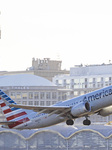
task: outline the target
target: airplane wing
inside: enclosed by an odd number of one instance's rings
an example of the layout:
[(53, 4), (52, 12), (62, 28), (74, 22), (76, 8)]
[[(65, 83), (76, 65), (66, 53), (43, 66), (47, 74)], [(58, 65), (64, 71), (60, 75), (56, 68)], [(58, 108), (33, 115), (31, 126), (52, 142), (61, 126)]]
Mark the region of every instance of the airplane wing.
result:
[(32, 110), (36, 112), (38, 112), (38, 114), (43, 113), (48, 113), (49, 115), (54, 114), (61, 114), (58, 116), (61, 116), (66, 113), (70, 111), (71, 109), (71, 107), (69, 106), (32, 106), (20, 105), (16, 105), (12, 104), (8, 106), (12, 107), (25, 109)]
[(15, 121), (12, 122), (6, 121), (2, 122), (0, 122), (0, 125), (10, 125), (15, 123)]

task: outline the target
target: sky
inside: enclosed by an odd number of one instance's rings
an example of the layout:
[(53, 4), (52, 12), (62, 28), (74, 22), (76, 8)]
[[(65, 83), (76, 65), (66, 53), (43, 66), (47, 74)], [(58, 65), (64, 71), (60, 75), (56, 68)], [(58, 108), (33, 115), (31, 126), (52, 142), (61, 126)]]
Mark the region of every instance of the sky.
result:
[(41, 59), (46, 58), (51, 58), (51, 60), (62, 60), (62, 69), (69, 69), (75, 65), (81, 64), (85, 65), (94, 64), (110, 63), (108, 62), (112, 60), (112, 0), (0, 0), (0, 9), (1, 13), (0, 18), (0, 25), (2, 33), (2, 36), (0, 40), (0, 71), (15, 71), (24, 70), (32, 65), (32, 57)]

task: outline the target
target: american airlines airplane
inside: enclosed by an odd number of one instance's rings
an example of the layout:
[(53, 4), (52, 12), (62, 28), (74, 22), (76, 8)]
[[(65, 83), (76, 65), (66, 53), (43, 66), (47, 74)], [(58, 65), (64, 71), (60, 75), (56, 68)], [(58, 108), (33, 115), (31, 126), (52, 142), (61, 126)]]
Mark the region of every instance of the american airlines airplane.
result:
[(68, 125), (73, 125), (75, 119), (81, 117), (85, 117), (85, 119), (83, 122), (84, 125), (91, 125), (91, 121), (87, 118), (91, 115), (96, 113), (99, 115), (103, 116), (107, 116), (112, 114), (112, 86), (110, 86), (92, 92), (69, 100), (63, 101), (54, 105), (50, 106), (29, 106), (19, 105), (14, 102), (10, 97), (1, 90), (0, 91), (0, 105), (3, 112), (6, 118), (6, 122), (0, 122), (3, 128), (18, 129), (22, 130), (23, 129), (32, 129), (41, 128), (57, 124), (66, 121), (67, 126)]

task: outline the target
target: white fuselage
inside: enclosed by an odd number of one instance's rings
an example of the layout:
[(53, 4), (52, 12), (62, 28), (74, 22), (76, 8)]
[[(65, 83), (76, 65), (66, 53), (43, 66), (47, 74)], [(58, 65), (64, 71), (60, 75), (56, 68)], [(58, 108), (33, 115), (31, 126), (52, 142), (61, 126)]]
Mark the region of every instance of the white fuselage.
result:
[[(68, 100), (58, 103), (60, 104), (55, 104), (55, 106), (71, 106), (71, 108), (80, 104), (81, 103), (87, 102), (89, 103), (91, 107), (91, 111), (88, 112), (87, 115), (90, 115), (95, 113), (102, 109), (111, 105), (112, 105), (112, 86), (111, 86), (98, 90), (94, 91), (90, 93)], [(29, 115), (30, 119), (31, 120), (23, 124), (17, 126), (14, 128), (21, 129), (31, 129), (40, 128), (57, 124), (62, 122), (66, 120), (67, 120), (67, 116), (65, 117), (58, 116), (57, 114), (50, 115), (42, 113), (43, 114), (39, 114), (35, 112), (31, 111), (32, 112), (30, 116)], [(81, 116), (77, 116), (77, 118), (79, 117), (83, 117)]]

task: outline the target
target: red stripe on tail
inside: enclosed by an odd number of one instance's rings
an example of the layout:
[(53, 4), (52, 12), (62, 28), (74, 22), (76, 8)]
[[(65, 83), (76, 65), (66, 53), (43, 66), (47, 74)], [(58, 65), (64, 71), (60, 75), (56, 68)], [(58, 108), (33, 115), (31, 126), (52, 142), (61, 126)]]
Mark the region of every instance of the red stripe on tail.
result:
[(10, 108), (5, 110), (4, 109), (3, 113), (6, 114), (10, 112), (12, 112), (12, 110)]
[(3, 107), (7, 105), (5, 103), (1, 103), (0, 106)]
[(8, 121), (16, 118), (27, 114), (26, 112), (23, 112), (16, 114), (6, 118), (7, 120)]

